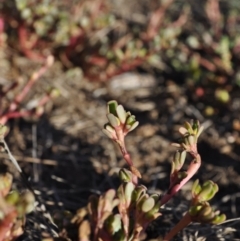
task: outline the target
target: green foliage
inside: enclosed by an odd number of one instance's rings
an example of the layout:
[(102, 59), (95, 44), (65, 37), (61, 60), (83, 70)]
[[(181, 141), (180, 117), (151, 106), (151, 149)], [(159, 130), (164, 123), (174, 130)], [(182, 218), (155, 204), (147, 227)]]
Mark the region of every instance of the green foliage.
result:
[[(136, 122), (135, 116), (133, 116), (114, 100), (108, 102), (107, 109), (107, 118), (109, 122), (105, 125), (104, 132), (107, 136), (118, 144), (123, 156), (129, 168), (122, 168), (119, 172), (119, 176), (121, 183), (117, 191), (112, 189), (99, 196), (91, 196), (89, 200), (88, 209), (88, 213), (90, 222), (88, 226), (92, 227), (91, 231), (88, 235), (86, 240), (126, 241), (132, 240), (136, 241), (140, 240), (140, 236), (151, 222), (161, 216), (160, 210), (162, 206), (172, 198), (187, 182), (197, 171), (201, 165), (201, 159), (197, 149), (197, 142), (199, 137), (203, 130), (203, 128), (198, 121), (187, 122), (178, 130), (182, 137), (177, 146), (181, 148), (174, 154), (170, 176), (170, 185), (165, 195), (161, 197), (157, 194), (148, 195), (146, 187), (138, 183), (138, 177), (142, 177), (135, 168), (130, 156), (124, 144), (124, 139)], [(182, 229), (193, 222), (212, 224), (220, 224), (226, 219), (225, 215), (213, 209), (208, 202), (212, 199), (218, 190), (218, 185), (210, 181), (206, 181), (202, 186), (197, 179), (192, 186), (192, 199), (187, 213), (179, 222), (164, 238), (165, 241), (170, 240)], [(193, 159), (187, 171), (182, 171), (183, 164), (189, 152)], [(80, 221), (80, 227), (84, 224)]]
[(202, 186), (199, 184), (199, 180), (197, 179), (194, 183), (192, 187), (192, 201), (191, 206), (189, 210), (189, 213), (192, 218), (195, 222), (206, 223), (217, 224), (222, 222), (225, 221), (226, 217), (223, 213), (221, 215), (219, 211), (214, 211), (213, 209), (207, 201), (211, 200), (215, 195), (218, 190), (218, 188), (217, 184), (216, 184), (211, 181), (206, 181)]
[(110, 101), (108, 104), (108, 112), (107, 116), (109, 123), (105, 124), (105, 128), (103, 130), (104, 134), (108, 136), (113, 139), (116, 138), (117, 133), (118, 131), (117, 129), (121, 128), (123, 133), (123, 135), (125, 135), (136, 128), (138, 126), (139, 122), (135, 120), (135, 116), (130, 113), (125, 111), (122, 105), (117, 105), (119, 104), (115, 101)]
[[(119, 170), (119, 176), (121, 183), (117, 190), (111, 189), (100, 195), (93, 195), (89, 197), (89, 201), (87, 207), (79, 210), (76, 216), (71, 221), (78, 225), (80, 240), (88, 241), (92, 240), (117, 241), (138, 241), (150, 223), (161, 216), (160, 209), (166, 203), (181, 189), (198, 170), (201, 165), (201, 158), (197, 149), (197, 143), (199, 135), (203, 132), (203, 128), (198, 121), (187, 122), (178, 130), (182, 137), (177, 146), (182, 149), (177, 150), (173, 157), (169, 188), (165, 194), (161, 197), (157, 194), (149, 195), (147, 188), (139, 183), (140, 173), (135, 167), (130, 155), (127, 151), (124, 140), (126, 135), (138, 124), (134, 116), (115, 101), (109, 101), (107, 108), (107, 118), (109, 122), (105, 126), (104, 131), (113, 141), (117, 143), (124, 158), (128, 166)], [(23, 223), (25, 215), (33, 210), (34, 198), (33, 194), (29, 192), (20, 193), (16, 191), (11, 191), (12, 176), (10, 174), (0, 175), (0, 240), (5, 241), (12, 240), (23, 233)], [(197, 179), (192, 186), (192, 198), (188, 211), (179, 222), (163, 239), (167, 241), (172, 239), (177, 233), (192, 222), (196, 222), (210, 224), (220, 224), (226, 219), (225, 215), (211, 207), (209, 201), (214, 197), (218, 190), (218, 185), (209, 180), (200, 185)], [(186, 171), (182, 171), (186, 156), (189, 153), (193, 159)], [(6, 149), (7, 147), (4, 141), (4, 137), (7, 130), (4, 126), (0, 126), (1, 141)], [(17, 165), (13, 156), (8, 152), (11, 160)], [(17, 220), (21, 222), (21, 226), (16, 225)]]

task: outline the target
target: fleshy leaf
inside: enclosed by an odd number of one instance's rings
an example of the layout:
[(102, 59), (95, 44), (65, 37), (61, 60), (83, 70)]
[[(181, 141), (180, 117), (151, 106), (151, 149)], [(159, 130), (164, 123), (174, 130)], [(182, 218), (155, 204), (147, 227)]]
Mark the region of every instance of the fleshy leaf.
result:
[(126, 111), (124, 109), (122, 105), (118, 105), (116, 109), (117, 115), (119, 118), (121, 123), (124, 124), (126, 120), (127, 114), (126, 116)]
[(132, 194), (135, 188), (134, 184), (132, 182), (128, 182), (125, 186), (125, 198), (128, 204), (129, 205), (131, 201), (132, 197)]
[(117, 101), (113, 100), (112, 100), (108, 102), (108, 113), (110, 113), (114, 115), (115, 117), (117, 114), (116, 109), (118, 105)]
[(141, 210), (145, 213), (149, 212), (154, 206), (155, 204), (155, 200), (151, 197), (148, 198), (144, 201), (142, 205)]
[(119, 120), (116, 116), (111, 113), (107, 114), (107, 117), (112, 127), (116, 127), (120, 125), (120, 121)]
[(134, 123), (130, 128), (129, 130), (128, 128), (128, 132), (129, 132), (135, 129), (139, 124), (139, 122), (138, 121), (134, 122)]
[(122, 170), (121, 168), (119, 172), (119, 176), (121, 180), (121, 181), (126, 182), (130, 182), (132, 179), (132, 172), (124, 168), (122, 168)]

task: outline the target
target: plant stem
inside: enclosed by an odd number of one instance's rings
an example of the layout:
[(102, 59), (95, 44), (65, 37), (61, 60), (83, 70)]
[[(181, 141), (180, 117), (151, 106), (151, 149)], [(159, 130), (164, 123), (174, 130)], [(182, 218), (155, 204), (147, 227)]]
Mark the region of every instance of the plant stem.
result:
[(168, 234), (166, 234), (163, 240), (164, 241), (169, 241), (179, 232), (186, 227), (192, 222), (191, 217), (188, 212), (187, 212), (179, 222), (172, 228)]
[[(12, 209), (11, 211), (10, 209), (4, 218), (0, 223), (0, 241), (5, 240), (5, 239), (7, 235), (10, 231), (17, 216), (17, 214), (16, 210)], [(11, 237), (10, 238), (11, 240)]]
[(138, 183), (138, 177), (141, 177), (141, 175), (138, 170), (134, 167), (131, 157), (127, 150), (125, 145), (125, 141), (124, 139), (125, 137), (121, 126), (117, 127), (115, 127), (115, 129), (117, 137), (117, 142), (118, 144), (123, 157), (129, 166), (130, 169), (133, 175), (132, 180), (132, 181), (136, 186)]
[(187, 175), (180, 183), (176, 184), (168, 190), (166, 194), (161, 198), (161, 205), (163, 205), (169, 201), (183, 186), (187, 183), (198, 170), (201, 165), (201, 158), (199, 154), (195, 154), (196, 157), (190, 164), (187, 171)]
[(54, 59), (53, 60), (53, 56), (48, 56), (44, 65), (37, 71), (33, 73), (31, 77), (27, 83), (24, 87), (22, 91), (16, 96), (14, 100), (11, 104), (9, 108), (9, 111), (15, 111), (20, 103), (21, 103), (28, 93), (37, 80), (44, 74), (53, 63)]

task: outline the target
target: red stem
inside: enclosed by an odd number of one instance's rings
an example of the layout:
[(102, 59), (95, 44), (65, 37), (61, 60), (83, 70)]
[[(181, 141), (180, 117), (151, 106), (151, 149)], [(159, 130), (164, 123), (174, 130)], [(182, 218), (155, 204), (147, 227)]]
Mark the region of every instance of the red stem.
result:
[(52, 97), (48, 94), (46, 94), (46, 95), (42, 97), (42, 100), (41, 98), (37, 106), (39, 107), (40, 106), (44, 106), (51, 98)]
[(32, 49), (36, 44), (38, 40), (38, 38), (35, 38), (35, 40), (31, 42), (28, 41), (28, 35), (27, 26), (23, 23), (21, 23), (18, 28), (18, 33), (20, 46), (22, 51), (29, 59), (38, 61), (42, 62), (46, 59), (43, 56), (36, 53), (32, 51)]
[(124, 141), (125, 135), (122, 129), (124, 129), (122, 125), (115, 127), (115, 129), (117, 137), (117, 142), (118, 144), (123, 157), (129, 166), (131, 171), (133, 175), (132, 176), (132, 181), (136, 186), (138, 183), (138, 177), (141, 177), (140, 173), (138, 171), (134, 166), (130, 155), (127, 150), (125, 144), (125, 139)]
[(13, 210), (9, 213), (8, 213), (0, 223), (0, 241), (6, 240), (5, 239), (7, 234), (10, 230), (12, 227), (14, 221), (17, 216), (17, 212), (14, 210)]
[[(7, 120), (15, 118), (24, 117), (30, 116), (32, 113), (32, 111), (21, 111), (23, 112), (19, 111), (14, 111), (16, 112), (10, 112), (6, 114), (2, 117), (1, 118), (0, 120), (2, 120), (6, 118)], [(2, 121), (0, 121), (1, 123), (2, 125)]]
[(133, 163), (131, 159), (130, 155), (127, 151), (125, 144), (124, 138), (124, 134), (122, 129), (123, 129), (122, 125), (115, 127), (116, 132), (117, 136), (118, 143), (122, 154), (124, 158), (130, 167), (131, 166), (133, 165)]
[[(124, 72), (131, 70), (139, 66), (147, 60), (153, 53), (149, 53), (149, 54), (143, 57), (138, 57), (134, 59), (124, 59), (119, 67), (118, 67), (113, 71), (109, 71), (108, 67), (109, 65), (106, 68), (106, 74), (102, 77), (98, 75), (92, 74), (91, 73), (91, 68), (89, 68), (90, 70), (88, 70), (85, 74), (85, 76), (89, 79), (94, 79), (94, 81), (105, 81), (113, 77), (114, 76), (119, 75)], [(101, 61), (103, 61), (102, 59)]]
[(186, 213), (182, 219), (172, 228), (168, 234), (166, 234), (163, 240), (164, 241), (169, 241), (178, 233), (186, 227), (192, 222), (191, 217), (189, 214), (190, 213)]
[(161, 199), (161, 205), (163, 205), (167, 203), (184, 185), (191, 179), (193, 175), (197, 172), (201, 165), (201, 159), (199, 154), (197, 154), (196, 157), (190, 164), (187, 171), (187, 175), (181, 182), (176, 184), (168, 190), (168, 191)]
[(48, 56), (45, 63), (37, 72), (33, 73), (31, 77), (21, 92), (16, 96), (14, 100), (11, 104), (9, 108), (9, 111), (15, 111), (19, 105), (21, 103), (28, 93), (37, 80), (42, 76), (53, 63), (53, 58), (52, 56)]
[(164, 18), (164, 15), (169, 6), (171, 5), (174, 0), (167, 0), (164, 5), (160, 6), (158, 9), (153, 12), (150, 20), (148, 24), (146, 38), (147, 41), (151, 41), (157, 34)]

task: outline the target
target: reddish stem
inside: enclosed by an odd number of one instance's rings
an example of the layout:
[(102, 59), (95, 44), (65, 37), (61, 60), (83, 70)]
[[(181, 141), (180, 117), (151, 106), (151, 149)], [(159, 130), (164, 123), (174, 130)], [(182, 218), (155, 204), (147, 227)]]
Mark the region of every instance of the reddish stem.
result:
[(23, 100), (31, 89), (35, 83), (48, 69), (53, 63), (54, 59), (53, 60), (53, 56), (48, 56), (45, 63), (37, 72), (33, 73), (31, 77), (21, 92), (16, 96), (14, 100), (11, 104), (9, 108), (9, 111), (15, 111), (19, 105)]
[(52, 97), (48, 94), (47, 94), (43, 96), (42, 99), (41, 98), (37, 106), (40, 107), (40, 106), (44, 106), (51, 98)]
[(221, 21), (222, 16), (221, 15), (219, 3), (219, 0), (208, 0), (206, 6), (206, 10), (205, 10), (208, 17), (213, 27), (214, 32), (217, 37), (218, 37), (220, 33)]
[(191, 217), (189, 214), (190, 213), (186, 213), (182, 219), (172, 228), (170, 232), (166, 235), (165, 236), (163, 240), (164, 241), (169, 241), (178, 233), (186, 227), (192, 222)]
[(1, 15), (0, 20), (0, 46), (3, 46), (4, 42), (4, 33), (5, 21), (3, 17)]
[[(36, 80), (35, 78), (33, 82), (31, 78), (30, 80), (24, 88), (25, 93), (23, 94), (22, 94), (23, 92), (17, 96), (13, 102), (11, 104), (8, 111), (0, 117), (0, 122), (1, 124), (5, 124), (9, 119), (19, 118), (22, 117), (26, 117), (30, 116), (35, 112), (32, 110), (18, 111), (14, 111), (16, 110), (18, 106), (24, 98), (27, 93), (28, 93), (32, 86), (38, 78)], [(51, 98), (52, 97), (48, 94), (47, 94), (41, 98), (37, 106), (39, 106), (37, 107), (44, 106)], [(40, 77), (43, 73), (39, 73), (40, 71), (38, 73)], [(41, 116), (37, 114), (36, 112), (36, 116)], [(30, 84), (28, 83), (31, 82)]]
[(152, 15), (148, 25), (146, 37), (146, 41), (151, 41), (157, 34), (164, 18), (164, 15), (169, 6), (171, 5), (174, 0), (167, 0), (165, 4), (161, 6), (156, 10), (155, 11)]
[(9, 213), (8, 213), (0, 223), (0, 241), (6, 240), (5, 239), (8, 233), (12, 227), (13, 223), (17, 216), (17, 212), (14, 210), (13, 210)]
[[(103, 78), (101, 75), (99, 75), (91, 74), (91, 66), (88, 68), (90, 69), (85, 72), (85, 76), (89, 79), (91, 79), (95, 81), (105, 81), (113, 77), (114, 76), (119, 75), (123, 73), (131, 70), (139, 66), (147, 60), (153, 53), (151, 51), (150, 53), (143, 57), (138, 57), (134, 59), (126, 59), (122, 60), (121, 65), (113, 70), (108, 68), (111, 65), (109, 65), (105, 67), (106, 71), (106, 73)], [(94, 56), (90, 58), (90, 61), (94, 61), (94, 58), (101, 60), (101, 64), (102, 63), (104, 62), (104, 58), (101, 59), (101, 57), (96, 56)], [(100, 64), (99, 66), (101, 67)], [(91, 64), (93, 64), (92, 62)]]
[(27, 117), (31, 115), (32, 113), (32, 111), (21, 111), (23, 112), (19, 111), (14, 111), (16, 112), (10, 112), (6, 114), (2, 117), (1, 116), (0, 122), (2, 125), (4, 121), (2, 120), (6, 119), (8, 120), (10, 119), (22, 117)]
[(171, 187), (170, 188), (166, 194), (161, 198), (161, 205), (163, 205), (165, 204), (179, 191), (192, 177), (197, 172), (201, 165), (201, 159), (199, 154), (197, 154), (196, 157), (190, 164), (187, 171), (186, 170), (187, 175), (181, 182), (176, 184)]
[(122, 125), (115, 127), (116, 132), (117, 136), (118, 143), (122, 154), (124, 158), (130, 167), (131, 165), (132, 167), (133, 163), (131, 159), (130, 155), (127, 151), (125, 144), (124, 138), (123, 127)]
[(31, 42), (30, 42), (27, 40), (28, 36), (27, 28), (24, 23), (21, 23), (19, 26), (18, 31), (19, 41), (22, 52), (26, 55), (29, 59), (38, 61), (42, 62), (46, 59), (44, 57), (32, 51), (32, 49), (36, 44), (38, 40), (38, 38), (35, 38), (35, 40)]
[(140, 173), (138, 171), (134, 166), (130, 155), (127, 150), (125, 144), (125, 139), (124, 141), (125, 135), (122, 129), (124, 129), (122, 125), (115, 127), (115, 129), (117, 137), (117, 142), (122, 153), (123, 157), (129, 166), (131, 171), (133, 175), (132, 176), (132, 181), (136, 186), (138, 183), (138, 177), (141, 177)]

